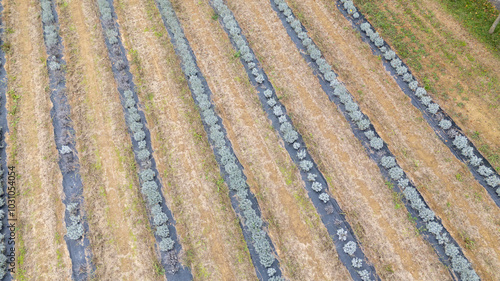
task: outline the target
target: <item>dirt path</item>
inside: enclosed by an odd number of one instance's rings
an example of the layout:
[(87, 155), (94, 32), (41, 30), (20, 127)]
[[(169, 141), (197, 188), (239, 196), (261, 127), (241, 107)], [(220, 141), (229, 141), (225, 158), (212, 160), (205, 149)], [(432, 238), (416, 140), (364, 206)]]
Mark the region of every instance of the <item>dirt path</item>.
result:
[[(64, 206), (61, 200), (63, 195), (61, 171), (58, 166), (58, 153), (56, 149), (50, 113), (52, 106), (49, 96), (47, 70), (44, 63), (46, 55), (43, 39), (41, 21), (39, 20), (40, 10), (38, 3), (27, 1), (6, 1), (4, 14), (6, 27), (11, 33), (6, 37), (11, 46), (7, 56), (8, 90), (10, 94), (7, 103), (8, 108), (12, 112), (17, 103), (17, 112), (13, 115), (9, 115), (9, 126), (12, 132), (16, 127), (17, 133), (8, 137), (7, 155), (16, 154), (15, 159), (8, 159), (9, 165), (15, 165), (18, 178), (17, 212), (18, 217), (17, 246), (17, 279), (42, 279), (46, 280), (71, 279), (71, 261), (63, 237), (66, 231), (63, 222)], [(21, 97), (16, 102), (13, 99), (13, 94)]]
[(449, 277), (431, 249), (420, 237), (414, 235), (415, 229), (408, 220), (406, 211), (402, 209), (394, 210), (393, 194), (385, 185), (376, 166), (366, 155), (363, 148), (352, 134), (345, 120), (337, 111), (320, 88), (319, 84), (291, 41), (268, 1), (251, 2), (229, 1), (230, 7), (250, 39), (251, 45), (261, 58), (264, 68), (279, 91), (282, 101), (293, 116), (293, 120), (303, 135), (307, 136), (306, 141), (321, 169), (326, 176), (335, 196), (344, 210), (348, 213), (348, 219), (365, 246), (365, 252), (375, 265), (381, 277), (388, 279), (425, 280), (447, 279)]
[(58, 7), (58, 11), (61, 21), (61, 31), (65, 45), (65, 56), (68, 67), (67, 81), (68, 95), (72, 109), (72, 118), (75, 124), (77, 146), (81, 159), (81, 170), (84, 187), (84, 194), (89, 215), (90, 239), (97, 271), (95, 277), (105, 280), (111, 279), (130, 280), (164, 280), (155, 273), (154, 265), (157, 259), (153, 248), (155, 242), (151, 232), (140, 192), (130, 140), (126, 127), (124, 117), (100, 28), (93, 28), (99, 21), (93, 1), (67, 3)]
[(443, 223), (465, 250), (467, 257), (471, 259), (476, 269), (483, 276), (497, 276), (496, 266), (500, 263), (498, 248), (493, 246), (498, 243), (500, 236), (497, 230), (500, 216), (500, 212), (483, 188), (477, 183), (464, 165), (452, 155), (445, 145), (441, 142), (422, 118), (421, 113), (411, 105), (410, 101), (399, 89), (392, 78), (388, 76), (382, 65), (371, 53), (367, 46), (359, 40), (351, 30), (345, 31), (341, 26), (349, 26), (348, 22), (338, 14), (336, 9), (330, 11), (318, 2), (306, 0), (301, 2), (295, 2), (299, 11), (305, 15), (312, 34), (321, 44), (328, 61), (336, 62), (335, 67), (350, 91), (360, 102), (362, 108), (372, 121), (377, 129), (397, 157), (404, 169), (415, 182), (431, 207), (443, 219)]
[(163, 184), (165, 197), (176, 219), (176, 226), (184, 252), (183, 263), (190, 266), (196, 280), (255, 280), (256, 276), (236, 217), (227, 196), (227, 187), (220, 179), (219, 171), (211, 150), (208, 145), (201, 121), (192, 100), (174, 51), (153, 1), (123, 0), (116, 3), (118, 18), (134, 76), (140, 100), (143, 106), (151, 133), (155, 157)]

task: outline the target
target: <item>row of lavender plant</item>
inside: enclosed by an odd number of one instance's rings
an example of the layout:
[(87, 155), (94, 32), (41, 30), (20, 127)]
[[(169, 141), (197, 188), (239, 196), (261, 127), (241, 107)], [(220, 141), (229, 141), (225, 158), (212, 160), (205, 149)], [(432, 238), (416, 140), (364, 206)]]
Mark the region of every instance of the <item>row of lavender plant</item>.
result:
[[(273, 8), (277, 13), (290, 36), (299, 50), (304, 50), (302, 54), (320, 81), (323, 89), (328, 96), (338, 107), (350, 124), (354, 133), (365, 147), (370, 156), (378, 165), (384, 177), (393, 183), (394, 191), (402, 194), (406, 198), (405, 205), (410, 214), (417, 214), (417, 225), (425, 226), (426, 239), (431, 243), (443, 263), (451, 268), (452, 275), (457, 274), (461, 280), (479, 280), (478, 276), (464, 255), (458, 244), (449, 234), (433, 211), (428, 206), (419, 192), (411, 181), (406, 177), (404, 172), (397, 163), (393, 155), (378, 134), (367, 116), (360, 111), (359, 106), (345, 87), (338, 81), (337, 76), (332, 70), (331, 66), (323, 57), (320, 51), (309, 36), (298, 18), (294, 16), (292, 11), (284, 0), (270, 0)], [(355, 10), (348, 5), (349, 11), (354, 14)]]
[[(7, 164), (5, 133), (8, 129), (6, 102), (6, 95), (7, 83), (6, 72), (4, 67), (5, 55), (2, 49), (0, 49), (0, 280), (12, 280), (12, 276), (8, 267), (11, 262), (14, 262), (14, 257), (6, 254), (8, 240), (11, 239), (11, 232), (8, 225), (10, 219), (15, 219), (14, 213), (10, 213), (9, 210), (8, 205), (15, 201), (15, 194), (10, 190), (8, 190), (7, 179), (6, 175), (9, 175)], [(0, 0), (0, 45), (3, 45), (3, 24), (2, 17), (3, 7)]]
[(61, 38), (59, 34), (59, 26), (57, 14), (52, 0), (41, 0), (41, 15), (46, 49), (48, 58), (46, 59), (51, 93), (50, 97), (53, 104), (51, 114), (54, 128), (55, 142), (60, 155), (59, 166), (63, 176), (63, 190), (65, 194), (63, 202), (66, 206), (65, 220), (67, 231), (65, 238), (72, 262), (73, 276), (74, 280), (84, 280), (92, 275), (93, 269), (88, 237), (84, 236), (85, 232), (89, 230), (83, 209), (84, 202), (83, 193), (83, 186), (79, 171), (79, 161), (75, 144), (74, 132), (70, 115), (70, 107), (66, 94), (65, 62), (63, 58), (63, 47)]
[(181, 250), (181, 245), (179, 244), (172, 214), (165, 202), (161, 184), (152, 151), (150, 135), (144, 113), (140, 110), (138, 98), (132, 79), (126, 54), (120, 38), (119, 27), (116, 21), (116, 15), (111, 1), (105, 0), (98, 0), (98, 5), (101, 16), (101, 24), (103, 29), (114, 76), (116, 81), (134, 151), (135, 158), (138, 165), (141, 191), (146, 199), (148, 209), (150, 213), (150, 226), (155, 230), (154, 234), (160, 254), (161, 262), (168, 280), (193, 280), (189, 268), (183, 267), (178, 260), (178, 255)]
[(189, 82), (189, 86), (194, 100), (197, 105), (212, 148), (220, 168), (221, 174), (227, 182), (230, 189), (230, 196), (232, 205), (236, 213), (242, 217), (242, 230), (250, 252), (255, 269), (260, 280), (268, 280), (277, 281), (282, 280), (279, 264), (274, 255), (274, 247), (271, 240), (265, 230), (265, 223), (261, 217), (259, 206), (247, 183), (242, 167), (232, 149), (231, 143), (227, 136), (222, 120), (216, 112), (211, 98), (212, 94), (204, 77), (197, 65), (195, 56), (191, 49), (170, 1), (166, 0), (157, 0), (157, 5), (177, 54), (180, 59), (183, 73)]
[(213, 0), (212, 5), (219, 17), (220, 22), (228, 35), (233, 46), (240, 55), (240, 59), (246, 70), (250, 80), (258, 91), (260, 100), (274, 127), (285, 143), (286, 149), (300, 170), (311, 200), (320, 214), (323, 222), (332, 237), (337, 236), (335, 243), (340, 259), (349, 271), (354, 280), (371, 280), (371, 278), (379, 279), (374, 267), (368, 262), (349, 224), (346, 220), (338, 203), (328, 193), (328, 184), (309, 153), (301, 136), (295, 129), (284, 107), (279, 100), (275, 90), (254, 54), (232, 13), (222, 0)]
[(416, 107), (422, 112), (433, 129), (440, 138), (460, 160), (467, 164), (472, 173), (476, 178), (486, 189), (496, 204), (500, 207), (500, 178), (497, 172), (487, 160), (468, 139), (458, 126), (446, 112), (430, 97), (425, 89), (419, 85), (418, 81), (411, 73), (407, 66), (380, 36), (369, 23), (357, 10), (352, 1), (348, 0), (340, 0), (338, 7), (348, 19), (352, 21), (353, 25), (362, 35), (375, 53), (383, 58), (386, 66), (394, 74), (393, 77), (401, 88), (414, 102)]

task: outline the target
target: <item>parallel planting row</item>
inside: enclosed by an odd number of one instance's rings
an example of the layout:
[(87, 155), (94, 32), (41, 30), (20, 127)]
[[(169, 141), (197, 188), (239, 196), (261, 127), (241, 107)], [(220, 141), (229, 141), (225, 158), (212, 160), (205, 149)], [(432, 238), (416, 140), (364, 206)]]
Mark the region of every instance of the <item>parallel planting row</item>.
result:
[(145, 118), (144, 113), (139, 109), (137, 97), (132, 79), (126, 54), (120, 39), (118, 26), (116, 22), (116, 18), (111, 1), (99, 0), (98, 4), (101, 15), (101, 23), (106, 39), (109, 57), (112, 63), (112, 68), (120, 96), (132, 143), (141, 181), (141, 192), (145, 197), (150, 215), (150, 224), (155, 231), (154, 235), (157, 241), (163, 267), (168, 278), (174, 278), (178, 280), (192, 279), (190, 270), (182, 266), (178, 260), (178, 255), (181, 250), (175, 228), (172, 214), (165, 202), (161, 183), (157, 177), (158, 173), (152, 152), (150, 135)]
[[(63, 50), (62, 41), (59, 35), (59, 25), (56, 13), (51, 0), (42, 0), (41, 2), (44, 36), (47, 53), (47, 67), (50, 81), (51, 99), (53, 106), (51, 113), (54, 130), (55, 142), (58, 149), (60, 158), (59, 162), (59, 166), (63, 176), (63, 190), (66, 197), (62, 200), (66, 207), (65, 221), (67, 230), (66, 241), (72, 262), (73, 276), (74, 280), (85, 280), (92, 275), (93, 268), (91, 263), (92, 255), (90, 251), (88, 238), (84, 236), (85, 231), (88, 231), (88, 226), (83, 209), (84, 200), (83, 195), (83, 186), (79, 170), (80, 165), (75, 146), (74, 133), (70, 116), (70, 108), (65, 91), (66, 74), (65, 67), (65, 63), (63, 59)], [(88, 270), (82, 270), (83, 267)]]
[(265, 225), (261, 217), (261, 213), (256, 198), (249, 189), (242, 167), (233, 151), (231, 144), (227, 136), (222, 120), (214, 110), (211, 97), (212, 93), (203, 75), (197, 65), (195, 57), (184, 34), (171, 3), (167, 0), (158, 0), (157, 5), (177, 54), (181, 61), (182, 70), (189, 83), (192, 96), (199, 108), (199, 112), (222, 174), (230, 189), (229, 195), (235, 212), (242, 218), (242, 224), (243, 234), (247, 243), (257, 274), (261, 280), (271, 280), (275, 281), (282, 280), (279, 264), (275, 257), (274, 246), (264, 229)]
[[(417, 226), (425, 226), (427, 234), (433, 234), (425, 237), (435, 249), (441, 260), (445, 265), (450, 266), (451, 270), (462, 280), (479, 280), (478, 276), (465, 257), (457, 242), (450, 236), (448, 231), (443, 226), (440, 220), (428, 206), (420, 193), (410, 181), (397, 163), (393, 155), (378, 134), (368, 118), (360, 111), (358, 103), (354, 101), (352, 96), (347, 90), (337, 79), (337, 75), (333, 72), (330, 64), (322, 57), (322, 53), (308, 35), (298, 18), (296, 18), (284, 0), (271, 0), (273, 7), (278, 14), (288, 33), (299, 49), (304, 51), (303, 56), (313, 69), (329, 99), (334, 102), (349, 122), (354, 133), (366, 148), (369, 155), (379, 166), (384, 176), (393, 183), (395, 192), (402, 193), (407, 200), (405, 205), (409, 212), (418, 214)], [(352, 15), (356, 12), (353, 8), (347, 5), (348, 10)]]
[(325, 178), (309, 154), (301, 136), (295, 129), (284, 107), (277, 97), (276, 92), (249, 45), (232, 13), (222, 0), (213, 0), (213, 6), (225, 30), (228, 34), (235, 49), (240, 55), (240, 60), (245, 67), (250, 81), (258, 91), (260, 100), (274, 127), (284, 141), (286, 148), (292, 159), (300, 169), (302, 177), (308, 190), (309, 196), (314, 204), (325, 226), (332, 237), (337, 236), (335, 243), (340, 258), (349, 271), (354, 280), (371, 280), (371, 278), (379, 279), (374, 268), (367, 260), (357, 240), (338, 203), (327, 193), (328, 187)]
[[(0, 280), (11, 280), (12, 276), (8, 270), (9, 263), (12, 262), (7, 255), (7, 250), (8, 240), (11, 235), (11, 231), (8, 226), (9, 210), (8, 206), (12, 201), (9, 202), (9, 198), (13, 198), (15, 201), (15, 194), (9, 191), (7, 183), (8, 183), (8, 176), (7, 157), (5, 149), (6, 145), (5, 138), (5, 133), (8, 129), (7, 124), (6, 97), (6, 74), (4, 66), (5, 58), (3, 50), (0, 50)], [(0, 26), (3, 26), (2, 18), (1, 14), (3, 10), (3, 7), (0, 1)], [(1, 39), (3, 34), (3, 28), (0, 28), (0, 45), (3, 43)]]
[(497, 172), (488, 161), (468, 139), (462, 131), (449, 115), (430, 97), (425, 89), (411, 73), (408, 67), (391, 48), (380, 36), (354, 5), (352, 1), (348, 0), (340, 0), (337, 6), (348, 20), (352, 22), (354, 28), (360, 32), (365, 42), (369, 44), (374, 54), (379, 55), (383, 58), (383, 63), (390, 72), (403, 92), (407, 95), (414, 101), (414, 105), (424, 114), (425, 118), (439, 137), (450, 149), (457, 158), (467, 164), (472, 173), (476, 178), (485, 188), (492, 198), (496, 205), (500, 207), (500, 178)]

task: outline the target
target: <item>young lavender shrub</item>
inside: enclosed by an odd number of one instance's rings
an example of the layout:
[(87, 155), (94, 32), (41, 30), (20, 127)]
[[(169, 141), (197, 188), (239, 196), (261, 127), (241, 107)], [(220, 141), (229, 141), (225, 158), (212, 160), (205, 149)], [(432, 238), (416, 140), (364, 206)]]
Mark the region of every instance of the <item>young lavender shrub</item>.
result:
[(407, 67), (403, 66), (398, 66), (400, 67), (397, 67), (396, 71), (397, 75), (401, 76), (405, 74), (407, 74)]
[(393, 59), (390, 64), (391, 64), (391, 66), (395, 69), (396, 69), (401, 66), (402, 61), (398, 58), (394, 59)]
[(63, 155), (66, 154), (72, 153), (72, 151), (70, 147), (65, 145), (63, 145), (59, 151), (61, 155), (62, 153)]
[(296, 142), (294, 144), (293, 142), (293, 147), (296, 151), (297, 150), (301, 147), (300, 143)]
[(434, 220), (435, 214), (433, 211), (428, 208), (421, 208), (419, 212), (419, 216), (424, 222), (428, 222)]
[(371, 279), (370, 280), (370, 275), (368, 271), (366, 270), (362, 270), (357, 272), (360, 277), (362, 281), (370, 281)]
[(420, 87), (418, 87), (415, 92), (415, 96), (416, 96), (421, 99), (422, 98), (425, 96), (427, 96), (427, 92), (424, 88)]
[(470, 158), (474, 156), (474, 149), (470, 146), (466, 146), (466, 147), (462, 149), (462, 155), (468, 158)]
[(380, 150), (383, 146), (384, 143), (382, 139), (377, 137), (375, 137), (370, 140), (370, 146), (375, 149), (378, 150)]
[(152, 181), (155, 175), (155, 172), (151, 169), (147, 169), (140, 172), (140, 176), (141, 180), (145, 182), (148, 181)]
[(350, 241), (343, 246), (343, 251), (349, 255), (353, 255), (357, 248), (356, 242)]
[(149, 158), (151, 154), (150, 153), (147, 149), (142, 149), (144, 150), (141, 150), (137, 152), (137, 156), (140, 161), (144, 161), (148, 159)]
[(278, 117), (282, 115), (283, 115), (283, 113), (282, 109), (280, 105), (277, 105), (273, 107), (273, 114)]
[(384, 40), (380, 37), (376, 38), (374, 41), (374, 45), (378, 47), (380, 47), (384, 45)]
[(418, 83), (417, 81), (413, 81), (409, 83), (408, 84), (409, 88), (413, 91), (415, 91), (418, 87)]
[(306, 150), (304, 150), (306, 149), (302, 150), (297, 153), (297, 157), (301, 160), (305, 158), (307, 154), (306, 155)]
[(403, 170), (401, 168), (397, 167), (394, 167), (390, 169), (389, 172), (390, 177), (394, 180), (399, 180), (403, 175)]
[(347, 231), (342, 228), (341, 228), (337, 230), (337, 236), (338, 236), (340, 241), (346, 241), (347, 237)]
[(259, 70), (257, 68), (253, 68), (251, 72), (254, 76), (258, 76), (259, 74)]
[(311, 187), (314, 191), (320, 193), (323, 188), (322, 184), (318, 182), (313, 182), (312, 186)]
[(345, 107), (346, 111), (351, 112), (358, 110), (359, 108), (358, 104), (354, 102), (349, 102), (345, 104)]
[(327, 203), (330, 199), (331, 198), (327, 195), (329, 194), (323, 193), (322, 193), (319, 195), (319, 199), (322, 201), (324, 202), (322, 203)]
[(311, 161), (307, 160), (303, 160), (301, 161), (300, 161), (299, 165), (301, 169), (302, 170), (307, 172), (308, 171), (313, 167), (313, 163)]
[(331, 82), (335, 80), (336, 78), (336, 76), (334, 72), (332, 71), (328, 71), (324, 76), (325, 80), (328, 80), (326, 81)]
[(274, 107), (276, 104), (277, 103), (275, 99), (274, 98), (270, 98), (267, 102), (267, 103), (270, 107)]
[(389, 61), (393, 60), (393, 58), (394, 60), (396, 55), (394, 51), (390, 50), (384, 53), (384, 58)]
[(493, 175), (493, 171), (489, 168), (483, 165), (481, 165), (477, 170), (479, 174), (483, 176), (483, 177), (487, 177), (491, 175), (492, 173)]
[(365, 31), (371, 28), (371, 27), (369, 23), (367, 22), (365, 22), (360, 25), (360, 29), (365, 32), (367, 32)]
[(359, 129), (363, 131), (369, 128), (370, 123), (368, 119), (363, 119), (361, 120), (356, 123)]
[(382, 166), (388, 169), (393, 167), (396, 166), (396, 162), (394, 157), (390, 156), (383, 156), (380, 162)]
[(285, 123), (283, 122), (287, 122), (287, 119), (285, 115), (283, 115), (279, 117), (278, 120), (280, 124)]
[(84, 233), (84, 229), (82, 224), (79, 223), (75, 223), (67, 227), (67, 237), (72, 240), (77, 240), (82, 237)]
[(432, 221), (427, 223), (426, 227), (429, 232), (435, 234), (433, 235), (437, 235), (442, 231), (443, 227), (439, 224), (436, 222)]
[(364, 133), (366, 137), (370, 140), (371, 140), (375, 137), (375, 133), (374, 132), (370, 130), (371, 131), (368, 131)]
[(154, 214), (153, 219), (155, 225), (158, 226), (165, 224), (168, 220), (168, 218), (166, 214), (162, 212), (161, 212)]
[(442, 119), (439, 123), (439, 125), (442, 129), (446, 130), (450, 128), (452, 126), (452, 122), (446, 119)]
[(51, 61), (49, 64), (49, 68), (52, 70), (60, 70), (60, 64), (54, 61)]
[(174, 247), (174, 241), (170, 238), (165, 238), (164, 240), (163, 238), (159, 244), (160, 251), (164, 251), (164, 252), (172, 250)]
[(413, 76), (409, 73), (407, 73), (403, 75), (403, 81), (407, 82), (408, 83), (412, 82), (413, 80)]
[(271, 277), (276, 273), (276, 270), (273, 268), (269, 268), (267, 271), (268, 276)]
[(351, 262), (353, 267), (356, 268), (360, 268), (362, 267), (362, 263), (363, 263), (361, 259), (357, 258), (353, 258)]
[(429, 104), (427, 109), (430, 113), (435, 114), (438, 112), (439, 108), (440, 108), (438, 104), (434, 103), (430, 103), (432, 104)]
[(422, 100), (420, 100), (423, 105), (427, 106), (431, 103), (432, 99), (429, 96), (425, 96), (420, 99)]
[(462, 149), (466, 147), (468, 145), (468, 141), (466, 137), (462, 135), (457, 135), (459, 136), (456, 136), (453, 142), (453, 145), (457, 147), (458, 149)]
[(264, 81), (265, 80), (262, 74), (260, 74), (254, 79), (258, 82), (256, 83), (262, 84)]
[[(496, 175), (492, 175), (494, 176), (491, 176), (487, 178), (486, 179), (487, 184), (492, 187), (494, 188), (499, 185), (500, 185), (500, 180)], [(497, 192), (498, 194), (498, 189)]]
[(135, 133), (135, 132), (139, 132), (143, 128), (143, 124), (139, 122), (131, 122), (129, 125), (130, 130)]
[(308, 181), (316, 181), (316, 179), (317, 175), (312, 173), (308, 173), (307, 177)]
[(470, 156), (469, 162), (472, 166), (476, 167), (480, 165), (481, 165), (482, 161), (483, 160), (475, 155), (474, 154), (471, 158)]
[(349, 114), (349, 115), (354, 122), (361, 121), (363, 118), (363, 116), (361, 112), (357, 110), (358, 111), (354, 111)]
[(161, 225), (156, 228), (156, 232), (154, 233), (160, 237), (165, 238), (169, 236), (169, 230), (167, 225)]
[(271, 98), (272, 94), (272, 91), (269, 89), (268, 89), (264, 91), (264, 96), (267, 98)]

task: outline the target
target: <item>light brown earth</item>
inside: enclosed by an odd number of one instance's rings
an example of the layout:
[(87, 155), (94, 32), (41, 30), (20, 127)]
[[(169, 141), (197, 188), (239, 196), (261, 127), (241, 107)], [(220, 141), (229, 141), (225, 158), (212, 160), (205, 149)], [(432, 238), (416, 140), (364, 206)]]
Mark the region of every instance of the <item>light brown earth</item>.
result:
[(16, 263), (16, 278), (26, 280), (54, 280), (71, 278), (71, 261), (63, 237), (66, 231), (63, 221), (64, 207), (61, 200), (64, 195), (62, 191), (62, 176), (58, 166), (58, 154), (55, 143), (50, 113), (52, 106), (48, 89), (48, 77), (45, 62), (46, 55), (43, 41), (41, 21), (39, 21), (40, 7), (36, 1), (5, 1), (3, 15), (5, 27), (9, 31), (6, 40), (10, 46), (7, 56), (6, 70), (9, 77), (7, 107), (9, 111), (9, 134), (7, 138), (7, 164), (15, 166), (17, 191), (16, 198), (17, 220)]
[[(395, 27), (399, 30), (405, 29), (411, 31), (417, 44), (405, 37), (404, 41), (410, 51), (415, 52), (425, 51), (424, 55), (416, 55), (422, 69), (411, 69), (421, 82), (427, 80), (432, 95), (443, 108), (458, 124), (498, 171), (500, 171), (500, 120), (500, 74), (498, 70), (500, 66), (500, 56), (482, 44), (461, 25), (453, 16), (448, 13), (438, 1), (430, 0), (419, 1), (396, 0), (376, 1), (371, 2), (377, 10), (392, 15), (390, 17), (404, 23)], [(385, 35), (384, 39), (393, 45), (395, 40)], [(322, 2), (330, 6), (334, 1), (326, 0)], [(374, 15), (367, 14), (369, 19)], [(384, 35), (384, 30), (379, 31)]]
[(449, 150), (438, 138), (422, 117), (421, 113), (411, 105), (409, 98), (402, 93), (394, 81), (384, 69), (379, 60), (372, 55), (367, 45), (361, 41), (354, 31), (342, 27), (351, 26), (336, 8), (328, 9), (323, 2), (306, 0), (301, 2), (295, 1), (295, 11), (304, 15), (312, 37), (318, 42), (328, 61), (332, 62), (341, 79), (359, 102), (363, 111), (369, 116), (378, 131), (396, 156), (398, 161), (416, 184), (430, 206), (443, 220), (445, 226), (464, 249), (467, 256), (483, 279), (490, 280), (497, 278), (500, 253), (497, 246), (500, 238), (498, 230), (500, 225), (500, 211), (481, 185), (477, 183), (463, 163), (456, 159)]
[(330, 183), (330, 187), (365, 247), (365, 252), (370, 260), (374, 263), (379, 273), (384, 279), (399, 280), (442, 280), (450, 278), (444, 267), (438, 260), (431, 247), (420, 237), (415, 235), (416, 231), (407, 218), (407, 212), (402, 208), (395, 210), (394, 195), (385, 185), (377, 166), (367, 156), (359, 142), (353, 135), (345, 120), (321, 89), (318, 82), (288, 36), (276, 14), (270, 6), (269, 1), (242, 2), (236, 1), (229, 1), (230, 6), (249, 39), (253, 48), (281, 96), (281, 100), (292, 114), (294, 122), (305, 137), (313, 156)]
[(71, 115), (76, 133), (77, 150), (79, 151), (86, 209), (89, 217), (89, 238), (96, 269), (95, 279), (103, 280), (163, 280), (162, 274), (157, 275), (154, 266), (158, 259), (154, 251), (155, 240), (150, 229), (145, 207), (139, 188), (137, 173), (130, 140), (118, 94), (111, 70), (111, 66), (99, 23), (98, 13), (94, 1), (72, 1), (58, 6), (58, 12), (61, 24), (61, 33), (65, 46), (64, 53), (67, 64), (67, 89), (69, 101), (72, 109)]
[(191, 268), (195, 280), (253, 280), (257, 279), (237, 218), (230, 204), (227, 187), (220, 178), (219, 170), (203, 129), (200, 117), (196, 109), (169, 38), (153, 1), (121, 0), (116, 3), (123, 38), (126, 46), (140, 100), (146, 116), (152, 137), (152, 145), (163, 185), (164, 194), (176, 220), (176, 226), (184, 252), (182, 261)]

